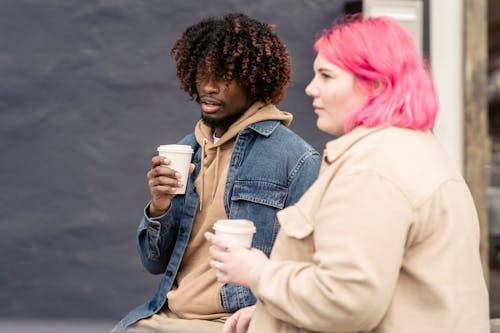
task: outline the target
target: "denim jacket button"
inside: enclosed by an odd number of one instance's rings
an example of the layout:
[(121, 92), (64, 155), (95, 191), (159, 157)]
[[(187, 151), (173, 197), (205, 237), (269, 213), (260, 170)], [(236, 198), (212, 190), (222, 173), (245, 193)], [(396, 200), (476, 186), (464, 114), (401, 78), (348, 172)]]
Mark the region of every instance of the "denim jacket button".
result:
[(172, 271), (168, 270), (166, 272), (166, 276), (171, 277), (172, 275)]
[(180, 234), (183, 235), (184, 235), (186, 231), (185, 228), (181, 228), (180, 230)]

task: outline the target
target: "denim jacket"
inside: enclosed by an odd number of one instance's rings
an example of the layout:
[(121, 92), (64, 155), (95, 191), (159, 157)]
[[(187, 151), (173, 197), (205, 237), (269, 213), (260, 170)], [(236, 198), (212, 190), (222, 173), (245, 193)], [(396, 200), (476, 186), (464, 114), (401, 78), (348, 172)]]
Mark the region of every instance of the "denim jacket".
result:
[[(276, 212), (295, 203), (315, 180), (318, 174), (321, 158), (317, 151), (277, 120), (266, 120), (249, 125), (238, 134), (232, 153), (224, 193), (224, 207), (229, 219), (249, 219), (254, 222), (257, 230), (254, 236), (252, 246), (263, 251), (269, 256), (279, 228)], [(114, 331), (119, 331), (139, 320), (151, 316), (160, 310), (166, 301), (166, 296), (172, 287), (184, 253), (188, 243), (199, 200), (193, 184), (200, 170), (201, 149), (193, 133), (183, 139), (178, 143), (192, 146), (194, 150), (192, 161), (196, 168), (189, 178), (185, 194), (175, 196), (167, 213), (159, 218), (149, 218), (144, 214), (137, 231), (139, 255), (145, 268), (153, 274), (164, 274), (159, 285), (151, 300), (135, 308), (115, 326)], [(229, 313), (255, 303), (255, 298), (249, 289), (233, 284), (225, 284), (221, 290), (221, 300), (225, 311)]]

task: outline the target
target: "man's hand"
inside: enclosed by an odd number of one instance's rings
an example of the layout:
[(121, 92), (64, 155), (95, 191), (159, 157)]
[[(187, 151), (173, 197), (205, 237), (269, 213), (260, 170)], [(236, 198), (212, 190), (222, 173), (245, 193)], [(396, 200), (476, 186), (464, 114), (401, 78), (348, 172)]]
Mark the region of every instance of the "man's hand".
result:
[[(154, 156), (151, 161), (151, 168), (147, 174), (148, 183), (151, 197), (151, 203), (149, 207), (149, 217), (156, 217), (164, 214), (168, 209), (177, 189), (183, 185), (180, 181), (181, 175), (180, 173), (168, 167), (170, 160), (160, 156)], [(193, 172), (195, 166), (191, 163), (189, 173)]]
[(232, 316), (228, 318), (223, 327), (221, 333), (246, 333), (251, 319), (253, 314), (255, 310), (255, 305), (243, 308), (242, 308), (233, 314)]

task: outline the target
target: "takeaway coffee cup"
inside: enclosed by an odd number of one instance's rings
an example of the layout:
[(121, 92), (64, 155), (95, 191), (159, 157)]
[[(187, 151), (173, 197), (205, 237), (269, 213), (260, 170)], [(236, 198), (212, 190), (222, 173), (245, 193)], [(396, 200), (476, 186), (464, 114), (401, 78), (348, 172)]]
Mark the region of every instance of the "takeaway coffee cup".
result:
[(174, 170), (180, 172), (182, 176), (180, 180), (183, 184), (182, 188), (178, 188), (175, 194), (184, 194), (186, 189), (187, 181), (189, 172), (189, 168), (193, 151), (190, 145), (182, 145), (170, 144), (168, 145), (161, 145), (157, 148), (159, 156), (165, 157), (169, 159), (170, 163), (169, 167)]
[[(253, 236), (256, 231), (253, 221), (242, 219), (223, 219), (216, 221), (213, 227), (217, 236), (219, 236), (225, 240), (229, 246), (241, 246), (246, 248), (250, 248), (252, 243)], [(220, 278), (223, 274), (221, 272), (217, 271), (216, 275)]]
[(241, 246), (246, 248), (250, 248), (252, 242), (253, 236), (256, 231), (253, 221), (242, 219), (223, 219), (216, 221), (213, 227), (215, 234), (221, 237), (227, 242), (229, 246)]

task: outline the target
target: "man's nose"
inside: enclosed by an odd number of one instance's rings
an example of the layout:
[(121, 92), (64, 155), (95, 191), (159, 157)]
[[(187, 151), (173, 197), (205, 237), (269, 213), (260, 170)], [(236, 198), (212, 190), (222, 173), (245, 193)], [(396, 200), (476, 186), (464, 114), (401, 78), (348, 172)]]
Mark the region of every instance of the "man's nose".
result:
[(216, 80), (210, 79), (205, 79), (200, 82), (200, 86), (203, 94), (217, 94), (219, 91), (219, 86)]

